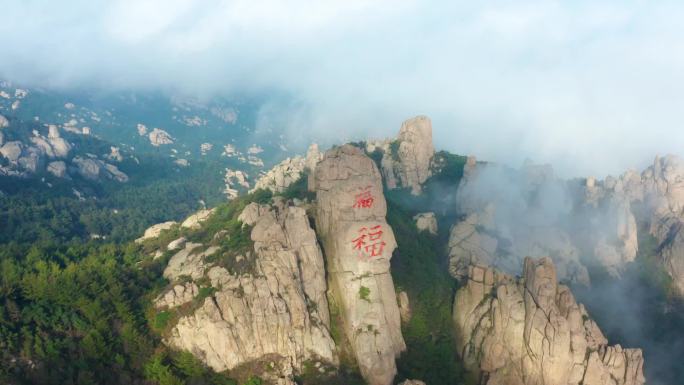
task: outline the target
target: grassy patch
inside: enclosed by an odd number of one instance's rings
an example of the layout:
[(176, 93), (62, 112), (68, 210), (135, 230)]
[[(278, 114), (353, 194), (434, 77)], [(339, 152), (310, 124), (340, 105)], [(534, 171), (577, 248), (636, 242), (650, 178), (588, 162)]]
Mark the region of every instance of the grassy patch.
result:
[(368, 287), (362, 286), (359, 289), (359, 298), (368, 302), (370, 302), (370, 298), (369, 297), (370, 293), (370, 289)]
[(157, 330), (164, 330), (167, 326), (172, 316), (171, 312), (167, 311), (162, 311), (158, 313), (157, 313), (154, 319), (154, 328)]
[(448, 275), (445, 256), (448, 235), (436, 237), (424, 232), (418, 232), (412, 219), (412, 213), (408, 210), (421, 210), (418, 202), (411, 202), (408, 197), (404, 197), (403, 203), (410, 208), (406, 210), (391, 200), (388, 201), (388, 222), (392, 226), (399, 246), (395, 252), (391, 261), (392, 273), (396, 285), (406, 290), (411, 301), (412, 315), (411, 320), (402, 326), (402, 331), (408, 350), (397, 360), (398, 370), (397, 379), (418, 378), (430, 384), (445, 384), (464, 383), (467, 377), (455, 348), (454, 332), (451, 311), (456, 284), (454, 279)]

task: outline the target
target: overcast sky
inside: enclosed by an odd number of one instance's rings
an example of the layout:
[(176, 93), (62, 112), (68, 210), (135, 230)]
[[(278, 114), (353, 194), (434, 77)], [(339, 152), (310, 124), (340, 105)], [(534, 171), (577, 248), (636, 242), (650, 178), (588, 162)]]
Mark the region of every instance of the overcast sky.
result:
[(432, 117), (437, 147), (518, 166), (525, 158), (551, 163), (562, 175), (601, 175), (644, 166), (658, 153), (684, 154), (684, 4), (680, 1), (427, 1), (393, 0), (366, 1), (250, 0), (107, 0), (0, 0), (0, 77), (42, 86), (160, 88), (203, 95), (272, 91), (290, 94), (291, 101), (270, 108), (293, 135), (305, 132), (329, 138), (394, 135), (403, 119), (422, 113)]

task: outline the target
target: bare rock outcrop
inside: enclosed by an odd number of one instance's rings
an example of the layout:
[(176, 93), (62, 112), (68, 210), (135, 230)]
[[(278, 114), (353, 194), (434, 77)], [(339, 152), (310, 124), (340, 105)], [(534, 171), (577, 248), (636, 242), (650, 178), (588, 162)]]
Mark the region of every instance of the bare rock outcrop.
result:
[[(148, 135), (149, 140), (152, 145), (156, 147), (163, 145), (172, 144), (174, 143), (173, 139), (168, 132), (162, 129), (158, 128), (154, 128)], [(137, 131), (142, 132), (139, 126)]]
[(438, 225), (435, 213), (431, 212), (427, 212), (425, 213), (420, 213), (414, 216), (413, 218), (416, 223), (416, 228), (417, 226), (418, 231), (426, 231), (433, 235), (437, 235), (438, 231)]
[(110, 153), (106, 155), (106, 158), (112, 161), (120, 162), (123, 161), (123, 157), (120, 151), (120, 148), (115, 146), (110, 146)]
[(181, 227), (186, 228), (192, 229), (196, 229), (200, 227), (202, 223), (209, 219), (215, 210), (213, 209), (202, 209), (186, 218), (181, 224)]
[(226, 167), (224, 178), (225, 186), (224, 193), (229, 201), (238, 197), (240, 192), (238, 189), (242, 188), (249, 189), (250, 185), (248, 178), (248, 174), (243, 171), (239, 170), (233, 170)]
[(54, 162), (50, 162), (47, 166), (47, 171), (56, 177), (61, 178), (65, 178), (67, 169), (66, 164), (64, 161), (52, 161)]
[(670, 155), (662, 158), (656, 157), (654, 165), (642, 173), (642, 183), (644, 187), (644, 195), (652, 210), (652, 216), (650, 222), (650, 233), (658, 240), (661, 260), (665, 269), (672, 278), (674, 285), (680, 296), (684, 296), (684, 182), (684, 159)]
[(11, 162), (16, 162), (21, 157), (24, 145), (19, 141), (11, 141), (4, 144), (0, 149), (0, 155), (1, 155)]
[(413, 194), (419, 194), (422, 189), (421, 185), (430, 177), (431, 173), (430, 167), (431, 161), (434, 155), (434, 148), (432, 138), (432, 127), (431, 120), (426, 116), (418, 116), (405, 121), (402, 125), (400, 130), (398, 139), (399, 143), (398, 156), (401, 162), (401, 166), (399, 174), (403, 186), (411, 186)]
[(254, 187), (251, 191), (255, 191), (259, 189), (269, 190), (275, 193), (280, 193), (284, 191), (292, 184), (299, 180), (302, 176), (306, 167), (306, 160), (303, 158), (298, 156), (293, 158), (288, 158), (275, 166), (255, 182)]
[(192, 302), (199, 293), (199, 287), (193, 282), (186, 282), (182, 284), (177, 284), (155, 299), (154, 304), (156, 308), (165, 308), (170, 309), (181, 306), (187, 303)]
[(426, 116), (417, 116), (403, 122), (396, 140), (388, 140), (369, 142), (366, 149), (369, 153), (379, 149), (383, 154), (381, 165), (382, 173), (388, 188), (393, 189), (398, 187), (411, 188), (412, 194), (419, 195), (422, 191), (422, 185), (431, 175), (431, 164), (435, 152), (432, 137), (432, 129), (431, 120)]
[(77, 156), (71, 160), (74, 167), (74, 171), (82, 177), (91, 180), (97, 180), (102, 177), (114, 180), (120, 182), (128, 182), (128, 176), (117, 168), (116, 166), (106, 163), (99, 159), (87, 158)]
[[(640, 174), (634, 171), (628, 171), (617, 178), (609, 177), (599, 181), (589, 177), (585, 183), (585, 201), (592, 209), (604, 207), (608, 211), (601, 222), (616, 230), (608, 239), (599, 239), (594, 253), (604, 262), (610, 273), (616, 275), (617, 267), (626, 261), (634, 260), (638, 251), (638, 231), (646, 231), (655, 239), (659, 260), (667, 273), (672, 277), (675, 289), (684, 297), (684, 235), (681, 231), (684, 227), (684, 160), (672, 154), (664, 157), (656, 157), (653, 164)], [(638, 229), (637, 221), (645, 222), (646, 228)]]
[(642, 353), (640, 349), (623, 349), (620, 345), (608, 346), (607, 341), (594, 321), (590, 319), (583, 305), (576, 302), (568, 287), (558, 284), (555, 268), (550, 258), (532, 259), (527, 257), (524, 262), (523, 277), (518, 279), (484, 266), (471, 266), (468, 273), (467, 282), (455, 295), (453, 317), (457, 333), (457, 348), (466, 366), (478, 376), (482, 385), (558, 385), (585, 384), (640, 385), (644, 383)]
[(364, 378), (371, 385), (390, 385), (397, 373), (395, 358), (406, 348), (401, 332), (401, 320), (393, 281), (389, 271), (392, 254), (397, 245), (393, 232), (385, 218), (387, 210), (380, 173), (374, 162), (358, 148), (349, 144), (326, 151), (322, 161), (318, 163), (309, 188), (317, 193), (316, 228), (326, 254), (328, 275), (334, 300), (340, 311), (343, 329)]
[(260, 189), (270, 190), (274, 193), (280, 193), (286, 190), (289, 186), (298, 181), (303, 177), (305, 173), (312, 175), (318, 163), (322, 159), (322, 155), (318, 149), (318, 145), (314, 143), (309, 146), (306, 157), (297, 156), (292, 158), (288, 158), (275, 166), (257, 180), (251, 192)]
[(168, 221), (162, 223), (156, 224), (146, 229), (142, 237), (138, 238), (135, 242), (139, 243), (145, 240), (159, 237), (162, 231), (168, 230), (178, 224), (174, 221)]
[(402, 291), (398, 293), (398, 301), (400, 313), (401, 320), (404, 324), (410, 322), (412, 316), (412, 312), (408, 295), (407, 291)]
[(9, 127), (9, 122), (7, 118), (5, 116), (1, 115), (0, 116), (0, 129), (3, 128)]
[(3, 167), (4, 174), (23, 176), (35, 173), (42, 169), (44, 163), (43, 154), (39, 148), (32, 146), (27, 146), (23, 143), (19, 141), (9, 141), (0, 147), (0, 156), (4, 157), (9, 163), (7, 167)]
[[(182, 316), (172, 328), (166, 342), (176, 348), (190, 351), (214, 370), (221, 371), (256, 362), (276, 362), (280, 378), (277, 383), (293, 384), (292, 374), (302, 369), (303, 362), (308, 360), (321, 361), (336, 365), (338, 361), (336, 348), (329, 332), (329, 317), (323, 256), (304, 209), (279, 202), (272, 206), (253, 203), (247, 206), (240, 217), (244, 225), (252, 227), (253, 255), (250, 259), (254, 263), (250, 270), (239, 272), (231, 267), (209, 261), (207, 257), (221, 251), (210, 251), (189, 243), (171, 259), (165, 274), (172, 282), (184, 276), (190, 276), (193, 283), (200, 279), (210, 282), (213, 293), (198, 303), (189, 315)], [(175, 285), (160, 295), (158, 303), (163, 307), (185, 301), (188, 287), (181, 289)], [(244, 261), (250, 256), (245, 254), (234, 259)]]

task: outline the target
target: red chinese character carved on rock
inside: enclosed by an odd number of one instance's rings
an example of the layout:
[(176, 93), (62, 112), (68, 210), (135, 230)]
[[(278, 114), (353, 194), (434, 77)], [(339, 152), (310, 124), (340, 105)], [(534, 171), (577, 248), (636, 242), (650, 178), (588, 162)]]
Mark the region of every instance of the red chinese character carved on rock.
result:
[(355, 202), (352, 208), (371, 208), (373, 204), (374, 199), (370, 191), (370, 186), (364, 189), (360, 194), (355, 195)]
[(383, 232), (380, 224), (369, 229), (365, 227), (359, 229), (360, 236), (353, 240), (352, 239), (353, 249), (360, 252), (360, 256), (364, 256), (370, 259), (371, 258), (381, 256), (384, 250), (386, 244), (382, 239)]

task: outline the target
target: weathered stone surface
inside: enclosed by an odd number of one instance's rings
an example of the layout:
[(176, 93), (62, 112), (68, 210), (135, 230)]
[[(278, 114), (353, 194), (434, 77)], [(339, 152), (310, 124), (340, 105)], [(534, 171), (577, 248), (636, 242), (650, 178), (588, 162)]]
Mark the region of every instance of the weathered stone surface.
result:
[(7, 118), (2, 115), (0, 115), (0, 129), (4, 128), (9, 127), (9, 122)]
[[(173, 138), (169, 134), (169, 133), (162, 129), (154, 128), (148, 135), (151, 144), (156, 147), (163, 145), (174, 144)], [(139, 133), (142, 132), (140, 126), (138, 126)]]
[(426, 231), (433, 235), (437, 235), (438, 231), (438, 225), (436, 217), (433, 212), (428, 212), (424, 213), (420, 213), (413, 217), (414, 221), (416, 221), (416, 226), (419, 231)]
[(655, 239), (658, 246), (659, 260), (669, 275), (673, 278), (673, 282), (680, 295), (684, 295), (684, 236), (681, 232), (684, 227), (684, 160), (672, 154), (664, 157), (656, 157), (653, 164), (640, 174), (634, 171), (626, 172), (618, 178), (608, 177), (601, 181), (591, 180), (585, 184), (586, 204), (595, 210), (603, 208), (603, 219), (599, 221), (600, 224), (615, 230), (610, 237), (597, 239), (595, 254), (611, 274), (618, 276), (622, 265), (635, 259), (638, 251), (638, 230), (635, 217), (649, 225), (648, 231)]
[(533, 259), (525, 258), (522, 279), (517, 279), (484, 266), (471, 266), (468, 273), (467, 284), (457, 291), (454, 302), (453, 315), (456, 329), (458, 350), (467, 368), (475, 372), (482, 384), (537, 385), (594, 384), (639, 385), (645, 382), (642, 371), (643, 359), (640, 349), (622, 349), (619, 345), (607, 346), (607, 341), (594, 321), (590, 319), (583, 305), (577, 304), (568, 287), (558, 284), (555, 268), (550, 258)]
[(127, 182), (129, 178), (126, 174), (119, 170), (116, 166), (106, 163), (102, 162), (103, 166), (106, 171), (106, 176), (110, 179), (117, 180), (115, 181), (122, 182)]
[(292, 158), (288, 158), (275, 166), (257, 180), (251, 192), (261, 189), (269, 190), (275, 193), (280, 193), (286, 190), (289, 186), (298, 181), (308, 172), (310, 177), (315, 170), (317, 163), (322, 159), (322, 155), (318, 148), (318, 145), (314, 143), (309, 146), (306, 157), (297, 156)]
[(11, 162), (16, 162), (20, 157), (22, 153), (23, 145), (20, 141), (11, 141), (4, 144), (0, 149), (0, 155), (6, 158)]
[(185, 276), (195, 279), (199, 279), (203, 277), (209, 267), (204, 260), (207, 256), (213, 255), (219, 248), (214, 246), (208, 248), (198, 243), (187, 242), (182, 250), (178, 252), (169, 260), (168, 264), (163, 273), (163, 276), (172, 282), (180, 277)]
[(178, 223), (174, 221), (168, 221), (162, 223), (156, 224), (152, 226), (145, 230), (144, 235), (135, 241), (139, 243), (145, 240), (159, 237), (162, 231), (169, 230)]
[(183, 284), (177, 284), (167, 291), (155, 299), (154, 303), (156, 308), (164, 308), (171, 309), (183, 305), (192, 301), (199, 293), (199, 287), (193, 282), (187, 282)]
[(176, 250), (184, 247), (187, 241), (186, 237), (181, 237), (171, 242), (167, 245), (167, 250)]
[(185, 228), (196, 229), (200, 227), (202, 223), (206, 221), (213, 213), (216, 209), (203, 209), (193, 214), (187, 218), (182, 222), (181, 227)]
[(422, 184), (431, 176), (431, 163), (435, 153), (432, 138), (432, 128), (430, 119), (425, 116), (417, 116), (403, 122), (397, 140), (385, 140), (368, 142), (366, 148), (369, 153), (379, 150), (383, 153), (381, 164), (382, 173), (388, 188), (393, 189), (398, 187), (411, 188), (412, 194), (419, 195), (422, 191)]
[(389, 262), (396, 244), (392, 230), (385, 220), (387, 208), (383, 193), (381, 175), (374, 162), (355, 146), (346, 145), (327, 151), (322, 161), (318, 163), (309, 188), (317, 193), (316, 228), (326, 253), (328, 274), (332, 292), (343, 319), (343, 329), (352, 349), (364, 379), (371, 385), (390, 385), (396, 373), (395, 359), (405, 348), (400, 326), (401, 320), (392, 278), (389, 272)]
[(310, 174), (314, 173), (317, 165), (323, 158), (323, 154), (320, 152), (318, 144), (312, 143), (309, 147), (306, 154), (305, 163), (306, 170), (308, 170)]
[[(172, 281), (184, 275), (191, 276), (194, 280), (205, 277), (217, 291), (205, 299), (203, 304), (190, 315), (181, 318), (166, 342), (176, 348), (190, 351), (215, 370), (221, 371), (252, 362), (275, 362), (281, 377), (276, 383), (294, 384), (292, 377), (294, 371), (301, 370), (305, 360), (323, 361), (336, 365), (338, 360), (335, 345), (329, 333), (329, 318), (323, 257), (304, 209), (278, 202), (273, 206), (250, 204), (239, 217), (249, 222), (244, 224), (252, 226), (251, 237), (254, 243), (254, 270), (243, 274), (231, 273), (227, 268), (208, 263), (201, 253), (191, 252), (199, 246), (188, 243), (185, 249), (171, 259), (165, 274)], [(159, 298), (178, 295), (166, 293)]]
[(47, 166), (47, 171), (56, 177), (60, 178), (64, 178), (66, 175), (66, 169), (67, 171), (66, 163), (63, 161), (52, 161), (54, 162), (50, 162)]
[(469, 267), (474, 264), (489, 266), (496, 266), (496, 253), (498, 246), (498, 240), (488, 234), (478, 231), (478, 226), (482, 226), (479, 213), (472, 213), (464, 220), (452, 227), (448, 244), (449, 250), (449, 270), (451, 275), (457, 278), (461, 278), (466, 277), (469, 271)]
[(412, 313), (411, 309), (408, 295), (406, 291), (402, 291), (398, 293), (398, 300), (400, 315), (402, 322), (407, 323), (411, 320)]
[(251, 191), (252, 192), (259, 189), (269, 190), (275, 193), (279, 193), (284, 191), (292, 184), (301, 178), (306, 168), (306, 160), (303, 158), (298, 156), (293, 158), (288, 158), (275, 166), (255, 182), (254, 187)]
[(243, 171), (239, 170), (234, 170), (226, 168), (224, 177), (225, 187), (224, 192), (229, 200), (237, 198), (239, 194), (238, 188), (250, 189), (250, 185), (248, 181), (248, 174)]
[(399, 146), (398, 155), (402, 166), (399, 175), (403, 186), (410, 186), (413, 194), (419, 194), (422, 189), (421, 185), (427, 180), (431, 174), (430, 169), (430, 164), (434, 154), (434, 148), (432, 138), (432, 129), (431, 120), (426, 116), (418, 116), (405, 121), (402, 125), (398, 136)]

